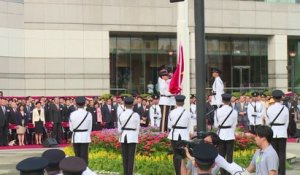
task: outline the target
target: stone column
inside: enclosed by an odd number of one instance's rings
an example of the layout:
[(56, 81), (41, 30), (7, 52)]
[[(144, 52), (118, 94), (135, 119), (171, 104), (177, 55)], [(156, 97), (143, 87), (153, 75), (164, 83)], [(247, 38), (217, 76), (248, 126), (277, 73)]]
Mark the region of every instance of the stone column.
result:
[(287, 35), (273, 35), (275, 36), (270, 36), (268, 39), (268, 84), (269, 88), (273, 88), (280, 89), (284, 91), (288, 91), (288, 76), (287, 63), (288, 59), (287, 52), (288, 54), (287, 47)]

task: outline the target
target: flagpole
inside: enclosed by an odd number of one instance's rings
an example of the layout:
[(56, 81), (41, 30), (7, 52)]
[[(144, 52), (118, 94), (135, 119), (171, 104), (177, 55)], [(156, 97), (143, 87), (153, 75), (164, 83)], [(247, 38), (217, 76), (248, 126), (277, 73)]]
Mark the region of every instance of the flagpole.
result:
[(200, 133), (204, 133), (206, 130), (206, 103), (205, 90), (206, 74), (205, 49), (205, 21), (204, 4), (204, 0), (195, 0), (194, 3), (194, 7), (195, 29), (195, 58), (196, 64), (195, 62), (196, 70), (195, 68), (196, 74), (196, 95), (197, 101), (196, 105), (197, 113), (197, 132)]
[(178, 47), (177, 55), (179, 56), (180, 43), (182, 43), (184, 56), (184, 70), (182, 84), (182, 94), (186, 96), (185, 106), (184, 107), (189, 110), (190, 106), (190, 100), (189, 102), (190, 96), (190, 56), (189, 37), (188, 18), (188, 0), (184, 0), (186, 1), (178, 2), (177, 5), (178, 10), (177, 29), (177, 49)]

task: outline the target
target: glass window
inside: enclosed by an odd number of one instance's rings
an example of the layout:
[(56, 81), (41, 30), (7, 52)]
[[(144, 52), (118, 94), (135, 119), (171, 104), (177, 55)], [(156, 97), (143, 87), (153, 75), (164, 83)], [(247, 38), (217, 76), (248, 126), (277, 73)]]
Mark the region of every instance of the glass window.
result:
[[(241, 38), (221, 37), (223, 36), (215, 37), (210, 36), (206, 41), (207, 68), (208, 72), (212, 67), (219, 67), (222, 71), (222, 77), (225, 87), (229, 88), (232, 87), (233, 89), (240, 90), (243, 88), (256, 87), (266, 87), (268, 84), (267, 48), (267, 38)], [(207, 75), (208, 87), (211, 87), (211, 74)]]
[(219, 40), (213, 39), (208, 39), (207, 42), (207, 54), (212, 55), (219, 55)]
[(247, 40), (234, 40), (233, 43), (233, 55), (248, 55), (249, 51), (248, 44), (249, 44)]
[(156, 86), (158, 78), (158, 68), (163, 65), (171, 68), (175, 67), (176, 63), (176, 39), (174, 34), (174, 37), (158, 36), (154, 35), (150, 36), (134, 35), (133, 36), (127, 35), (122, 36), (111, 36), (110, 39), (110, 72), (111, 78), (110, 82), (111, 88), (111, 93), (115, 94), (128, 93), (138, 93), (140, 94), (148, 92), (147, 85), (151, 83)]

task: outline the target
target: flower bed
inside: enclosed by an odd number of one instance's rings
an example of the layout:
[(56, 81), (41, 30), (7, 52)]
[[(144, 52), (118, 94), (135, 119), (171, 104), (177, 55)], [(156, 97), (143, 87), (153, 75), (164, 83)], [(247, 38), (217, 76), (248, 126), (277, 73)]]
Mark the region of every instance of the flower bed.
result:
[[(139, 174), (156, 175), (164, 174), (165, 175), (170, 175), (174, 174), (172, 159), (172, 151), (170, 142), (167, 138), (167, 133), (160, 133), (157, 128), (142, 128), (139, 138), (139, 143), (137, 146), (137, 154), (135, 158), (135, 172)], [(118, 140), (119, 136), (116, 130), (103, 130), (99, 132), (92, 132), (92, 142), (90, 146), (89, 159), (89, 165), (92, 170), (100, 172), (100, 171), (117, 172), (122, 172), (122, 159), (120, 146), (121, 146)], [(234, 161), (243, 167), (247, 167), (250, 162), (252, 157), (254, 153), (255, 146), (254, 137), (253, 135), (245, 134), (241, 132), (236, 132), (236, 142), (234, 156)], [(74, 155), (72, 146), (65, 148), (66, 155)]]

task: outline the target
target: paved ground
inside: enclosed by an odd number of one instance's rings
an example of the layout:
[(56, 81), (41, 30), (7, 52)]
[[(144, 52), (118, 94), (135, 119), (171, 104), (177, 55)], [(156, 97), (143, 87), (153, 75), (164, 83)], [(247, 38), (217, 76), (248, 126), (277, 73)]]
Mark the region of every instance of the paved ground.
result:
[[(0, 150), (0, 175), (19, 175), (18, 171), (16, 171), (15, 167), (16, 165), (19, 161), (28, 157), (35, 156), (40, 156), (43, 151), (47, 149), (48, 148), (42, 148), (44, 149), (40, 149), (20, 150)], [(300, 143), (288, 143), (287, 148), (288, 152), (293, 154), (297, 156), (296, 162), (292, 164), (292, 169), (288, 170), (287, 171), (287, 175), (296, 175), (300, 174)]]

